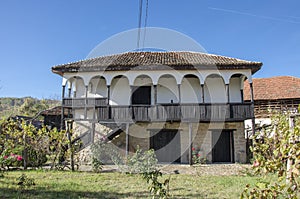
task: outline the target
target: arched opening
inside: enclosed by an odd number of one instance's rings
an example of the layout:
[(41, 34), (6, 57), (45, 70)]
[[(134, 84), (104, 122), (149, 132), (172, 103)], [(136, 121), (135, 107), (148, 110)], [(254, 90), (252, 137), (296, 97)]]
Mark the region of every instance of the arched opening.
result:
[(178, 87), (176, 81), (176, 79), (171, 75), (164, 75), (159, 78), (157, 88), (157, 103), (179, 103), (179, 97)]
[(236, 103), (240, 103), (243, 102), (243, 89), (244, 81), (246, 77), (242, 74), (234, 74), (230, 77), (229, 86), (230, 102)]
[(152, 80), (149, 76), (145, 75), (141, 75), (135, 78), (134, 83), (131, 93), (132, 91), (131, 101), (132, 105), (138, 105), (136, 104), (143, 105), (148, 105), (153, 104), (154, 99), (153, 90), (153, 85)]
[(194, 75), (185, 75), (183, 79), (182, 80), (180, 88), (181, 90), (181, 103), (201, 103), (202, 99), (201, 85), (198, 77)]
[(107, 97), (107, 87), (105, 78), (101, 76), (96, 76), (91, 79), (89, 83), (88, 93), (90, 97), (100, 98), (104, 98)]
[(67, 87), (67, 91), (63, 97), (66, 98), (80, 98), (85, 97), (85, 88), (84, 81), (81, 77), (75, 76), (70, 78), (69, 78), (66, 83)]
[(220, 75), (216, 74), (211, 74), (205, 79), (204, 88), (204, 93), (205, 103), (225, 103), (227, 102), (227, 98), (225, 85), (224, 80)]
[(110, 104), (113, 105), (130, 105), (130, 99), (131, 95), (129, 81), (125, 76), (120, 75), (115, 77), (114, 77), (111, 83), (111, 91)]

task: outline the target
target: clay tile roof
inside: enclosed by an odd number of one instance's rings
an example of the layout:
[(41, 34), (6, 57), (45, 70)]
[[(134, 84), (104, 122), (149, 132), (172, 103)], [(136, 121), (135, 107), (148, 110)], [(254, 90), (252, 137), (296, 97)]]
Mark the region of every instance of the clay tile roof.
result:
[(99, 57), (66, 64), (59, 65), (52, 67), (52, 71), (61, 75), (65, 72), (94, 71), (108, 71), (113, 70), (118, 71), (129, 70), (134, 68), (136, 70), (150, 70), (162, 70), (171, 68), (178, 70), (194, 69), (199, 67), (201, 69), (210, 69), (215, 66), (219, 69), (251, 69), (253, 74), (261, 68), (262, 64), (261, 62), (255, 62), (217, 55), (195, 52), (127, 52), (125, 53)]
[[(263, 78), (254, 78), (253, 81), (254, 100), (270, 100), (287, 99), (291, 99), (300, 98), (300, 78), (289, 76), (277, 76), (279, 77)], [(250, 89), (248, 81), (245, 81), (244, 86), (244, 99), (246, 100), (250, 100)]]

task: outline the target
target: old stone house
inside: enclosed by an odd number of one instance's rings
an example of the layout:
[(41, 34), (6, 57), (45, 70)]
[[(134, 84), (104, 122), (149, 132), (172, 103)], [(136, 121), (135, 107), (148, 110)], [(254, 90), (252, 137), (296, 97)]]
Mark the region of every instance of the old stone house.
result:
[[(159, 162), (191, 163), (192, 147), (200, 151), (202, 156), (210, 162), (246, 162), (246, 141), (244, 135), (244, 120), (253, 118), (253, 97), (250, 102), (244, 102), (244, 80), (248, 79), (249, 89), (249, 95), (253, 96), (252, 83), (252, 75), (261, 68), (262, 63), (243, 60), (217, 55), (195, 52), (128, 52), (120, 54), (99, 57), (51, 67), (53, 72), (62, 76), (62, 108), (70, 111), (80, 138), (87, 146), (104, 135), (127, 155), (135, 150), (138, 145), (143, 149), (154, 149)], [(62, 123), (68, 118), (62, 115)]]
[[(255, 122), (257, 127), (267, 126), (271, 124), (271, 116), (275, 113), (297, 113), (300, 102), (300, 78), (289, 76), (275, 76), (277, 77), (261, 78), (253, 78), (254, 98), (254, 106)], [(245, 102), (251, 102), (251, 97), (249, 94), (250, 89), (249, 85), (246, 81), (244, 86), (245, 96)], [(245, 124), (247, 129), (252, 133), (252, 129), (251, 121), (247, 120)]]

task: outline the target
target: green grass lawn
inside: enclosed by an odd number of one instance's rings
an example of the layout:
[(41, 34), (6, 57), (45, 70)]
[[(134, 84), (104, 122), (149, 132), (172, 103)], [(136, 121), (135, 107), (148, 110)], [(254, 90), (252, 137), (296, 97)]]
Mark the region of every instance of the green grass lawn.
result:
[[(151, 198), (147, 188), (148, 184), (138, 175), (129, 175), (118, 173), (102, 173), (76, 172), (44, 171), (11, 171), (5, 173), (3, 177), (0, 178), (0, 198), (41, 198), (45, 199), (50, 198)], [(174, 174), (170, 175), (163, 175), (166, 177), (170, 177), (170, 193), (173, 198), (239, 198), (240, 194), (247, 183), (254, 184), (258, 179), (257, 177), (243, 176), (203, 176), (178, 174), (179, 175)], [(34, 179), (36, 185), (22, 190), (17, 186), (17, 178), (24, 173), (29, 177)]]

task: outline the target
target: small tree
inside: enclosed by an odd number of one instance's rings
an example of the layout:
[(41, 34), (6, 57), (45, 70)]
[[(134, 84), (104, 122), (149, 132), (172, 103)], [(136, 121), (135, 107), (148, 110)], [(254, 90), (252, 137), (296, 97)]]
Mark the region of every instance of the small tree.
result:
[(269, 174), (267, 173), (275, 174), (276, 180), (271, 183), (262, 181), (256, 184), (252, 190), (248, 184), (241, 196), (241, 198), (299, 198), (299, 185), (300, 163), (300, 124), (299, 119), (295, 119), (295, 125), (292, 129), (289, 123), (289, 117), (284, 114), (277, 114), (272, 119), (272, 124), (270, 129), (265, 129), (261, 132), (257, 133), (253, 138), (253, 146), (251, 149), (254, 156), (253, 167), (255, 174)]

